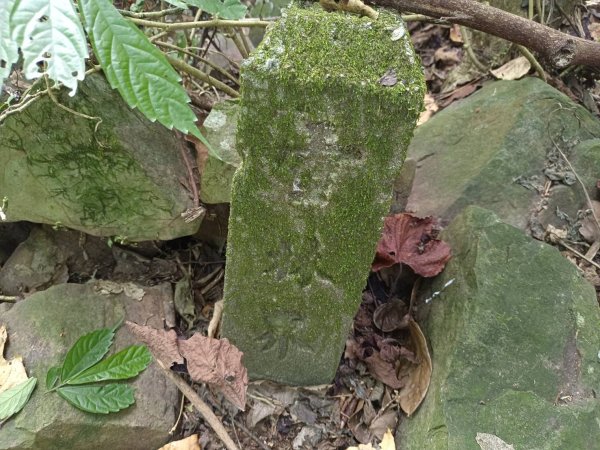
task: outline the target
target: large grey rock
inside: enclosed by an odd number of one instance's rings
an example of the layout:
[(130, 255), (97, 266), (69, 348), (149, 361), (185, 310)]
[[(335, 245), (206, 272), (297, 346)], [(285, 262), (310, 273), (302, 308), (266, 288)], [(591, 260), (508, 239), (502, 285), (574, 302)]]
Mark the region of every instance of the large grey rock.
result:
[(402, 20), (384, 11), (376, 21), (351, 15), (326, 13), (319, 5), (303, 8), (291, 6), (243, 68), (241, 109), (238, 124), (237, 146), (244, 160), (234, 176), (224, 298), (223, 335), (232, 341), (245, 353), (245, 363), (252, 378), (266, 378), (290, 384), (320, 384), (332, 381), (368, 274), (383, 221), (390, 206), (393, 182), (402, 164), (422, 102), (424, 90), (423, 75)]
[(5, 212), (9, 222), (22, 220), (53, 225), (58, 224), (99, 236), (117, 235), (132, 240), (170, 239), (195, 233), (200, 222), (185, 223), (180, 214), (193, 206), (188, 193), (181, 185), (180, 179), (186, 180), (187, 172), (181, 156), (179, 143), (172, 133), (158, 123), (151, 123), (136, 111), (132, 111), (101, 75), (92, 75), (81, 83), (76, 97), (70, 98), (64, 92), (60, 97), (61, 103), (81, 113), (102, 118), (102, 123), (77, 116), (58, 107), (48, 98), (41, 99), (19, 113), (8, 117), (0, 126), (0, 192), (9, 199)]
[[(549, 212), (540, 219), (544, 225), (552, 221), (549, 215), (555, 214), (557, 205), (574, 219), (578, 208), (587, 207), (580, 187), (558, 152), (557, 147), (569, 157), (579, 175), (585, 178), (588, 191), (593, 192), (600, 156), (597, 152), (579, 149), (578, 143), (600, 136), (600, 122), (582, 107), (573, 103), (568, 97), (536, 78), (528, 78), (518, 81), (502, 81), (490, 83), (473, 95), (445, 109), (417, 129), (409, 149), (409, 156), (418, 161), (414, 184), (407, 208), (422, 216), (435, 215), (450, 220), (469, 205), (477, 205), (494, 211), (505, 222), (524, 229), (530, 220), (538, 221), (536, 212), (543, 208)], [(542, 197), (546, 181), (553, 181), (548, 197)]]
[(481, 450), (476, 441), (477, 433), (493, 434), (516, 449), (547, 450), (597, 449), (600, 441), (600, 401), (597, 397), (600, 375), (598, 352), (600, 348), (600, 316), (595, 290), (556, 249), (527, 237), (524, 233), (501, 222), (492, 212), (471, 206), (458, 216), (442, 236), (453, 248), (453, 258), (430, 289), (437, 290), (452, 278), (456, 281), (429, 305), (420, 304), (419, 308), (426, 317), (423, 323), (432, 350), (433, 372), (428, 395), (414, 416), (404, 421), (397, 441), (404, 450)]
[[(21, 354), (29, 375), (38, 377), (38, 384), (29, 402), (23, 410), (0, 428), (0, 450), (64, 450), (98, 450), (113, 449), (146, 450), (160, 447), (168, 438), (168, 432), (174, 422), (177, 402), (177, 391), (154, 363), (133, 381), (129, 381), (135, 389), (136, 405), (115, 414), (97, 415), (81, 412), (67, 403), (57, 395), (46, 391), (45, 382), (47, 369), (63, 362), (66, 353), (79, 337), (96, 329), (112, 326), (123, 318), (162, 329), (164, 316), (163, 302), (171, 300), (171, 289), (169, 284), (145, 289), (145, 294), (141, 300), (133, 286), (99, 281), (85, 285), (63, 284), (35, 294), (18, 303), (0, 317), (0, 323), (6, 325), (9, 333), (8, 358)], [(123, 326), (117, 333), (111, 352), (136, 343)]]

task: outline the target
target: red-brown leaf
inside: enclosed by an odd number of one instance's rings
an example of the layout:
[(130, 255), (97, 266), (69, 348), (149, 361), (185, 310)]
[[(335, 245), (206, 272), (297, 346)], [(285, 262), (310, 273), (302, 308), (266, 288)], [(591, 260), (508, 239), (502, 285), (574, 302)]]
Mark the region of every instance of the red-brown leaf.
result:
[(420, 218), (407, 213), (402, 213), (385, 218), (383, 236), (378, 243), (376, 256), (372, 266), (372, 271), (377, 271), (385, 267), (389, 267), (397, 263), (403, 263), (411, 267), (415, 273), (425, 277), (431, 277), (440, 273), (451, 256), (451, 251), (449, 245), (435, 237), (434, 228), (434, 221), (432, 217)]

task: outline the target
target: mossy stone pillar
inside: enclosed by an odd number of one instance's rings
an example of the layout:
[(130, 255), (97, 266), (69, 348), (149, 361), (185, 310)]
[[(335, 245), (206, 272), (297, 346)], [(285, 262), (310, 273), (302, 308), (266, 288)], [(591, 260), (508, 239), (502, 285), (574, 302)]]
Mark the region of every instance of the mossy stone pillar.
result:
[(390, 206), (393, 182), (400, 169), (422, 105), (424, 78), (404, 24), (398, 16), (383, 11), (377, 20), (348, 14), (324, 12), (318, 5), (303, 6), (290, 6), (243, 67), (241, 109), (238, 121), (237, 145), (244, 161), (234, 176), (227, 257), (223, 334), (245, 353), (244, 361), (252, 378), (270, 379), (289, 384), (304, 385), (328, 383), (332, 381), (365, 284), (385, 216)]

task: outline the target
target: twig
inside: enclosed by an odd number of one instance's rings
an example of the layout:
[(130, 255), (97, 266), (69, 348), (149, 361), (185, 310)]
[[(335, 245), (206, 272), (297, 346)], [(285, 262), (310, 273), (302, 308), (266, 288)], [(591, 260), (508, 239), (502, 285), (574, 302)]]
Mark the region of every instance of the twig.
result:
[(516, 47), (520, 52), (530, 63), (534, 68), (539, 78), (546, 82), (546, 78), (544, 70), (535, 57), (526, 47), (517, 44)]
[(184, 30), (198, 28), (228, 27), (265, 28), (273, 22), (256, 19), (230, 20), (214, 19), (206, 21), (183, 22), (179, 23), (165, 23), (145, 20), (143, 19), (130, 18), (129, 20), (138, 25), (159, 28), (167, 30)]
[(443, 19), (439, 19), (424, 15), (420, 14), (410, 14), (406, 15), (402, 15), (401, 18), (406, 22), (428, 22), (440, 25), (451, 25), (451, 23)]
[(179, 413), (176, 421), (172, 428), (170, 430), (168, 435), (172, 435), (176, 430), (178, 426), (182, 416), (184, 408), (185, 402), (185, 396), (182, 395), (181, 398)]
[(600, 269), (600, 265), (595, 262), (591, 259), (587, 257), (583, 254), (574, 248), (567, 244), (564, 240), (560, 239), (558, 241), (560, 244), (579, 257), (583, 259), (595, 267), (599, 269)]
[(239, 97), (240, 94), (235, 90), (229, 86), (194, 67), (180, 60), (167, 55), (166, 57), (171, 64), (175, 67), (181, 70), (189, 75), (209, 84), (231, 96), (235, 98)]
[(164, 366), (162, 362), (157, 359), (154, 359), (166, 375), (177, 387), (199, 412), (208, 424), (215, 432), (227, 449), (232, 450), (240, 450), (233, 441), (218, 418), (210, 408), (190, 386), (177, 375), (169, 369)]
[(463, 40), (463, 45), (470, 59), (478, 70), (485, 74), (489, 71), (489, 68), (484, 65), (478, 58), (475, 53), (472, 46), (466, 27), (460, 25), (461, 36)]
[(12, 296), (0, 295), (0, 302), (15, 303), (18, 299), (20, 297), (14, 296)]
[(168, 15), (176, 15), (181, 13), (185, 10), (181, 8), (172, 8), (166, 9), (161, 11), (137, 13), (125, 10), (119, 10), (119, 13), (125, 17), (142, 19), (159, 18), (164, 17)]
[(231, 81), (239, 85), (239, 81), (232, 75), (224, 69), (216, 64), (194, 53), (171, 44), (166, 42), (160, 41), (155, 41), (154, 43), (159, 46), (181, 52), (187, 55), (192, 57), (216, 70), (221, 74), (226, 77)]
[(238, 49), (243, 59), (244, 59), (248, 58), (249, 54), (243, 42), (237, 32), (236, 29), (232, 28), (227, 28), (228, 33), (229, 33), (231, 38)]

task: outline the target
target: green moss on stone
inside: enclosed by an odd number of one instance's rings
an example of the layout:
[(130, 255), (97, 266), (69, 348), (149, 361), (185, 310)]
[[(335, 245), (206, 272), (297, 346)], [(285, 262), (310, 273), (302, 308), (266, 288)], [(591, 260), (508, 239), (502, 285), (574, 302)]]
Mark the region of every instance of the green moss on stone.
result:
[[(332, 381), (350, 324), (358, 305), (384, 217), (390, 205), (392, 183), (401, 167), (422, 103), (424, 84), (421, 68), (401, 18), (383, 10), (378, 21), (346, 14), (327, 13), (318, 6), (295, 6), (290, 7), (268, 33), (262, 44), (243, 67), (241, 109), (238, 124), (237, 145), (244, 162), (234, 177), (225, 296), (224, 334), (242, 348), (251, 376), (269, 378), (289, 383), (314, 384)], [(379, 80), (393, 71), (398, 81), (394, 86), (384, 87)], [(402, 38), (392, 41), (393, 31), (404, 30)]]

